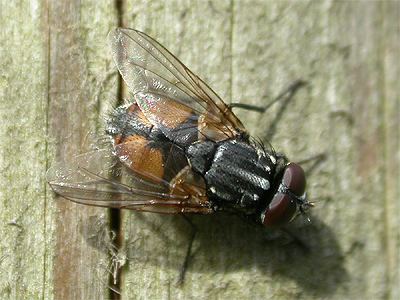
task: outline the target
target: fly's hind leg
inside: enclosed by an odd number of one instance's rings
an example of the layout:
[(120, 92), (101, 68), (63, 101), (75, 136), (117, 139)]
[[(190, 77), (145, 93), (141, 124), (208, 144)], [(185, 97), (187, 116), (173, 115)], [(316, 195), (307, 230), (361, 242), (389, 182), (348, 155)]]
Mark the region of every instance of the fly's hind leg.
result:
[(233, 108), (235, 107), (255, 111), (262, 113), (268, 110), (271, 106), (277, 102), (281, 101), (281, 106), (272, 120), (270, 125), (266, 132), (265, 139), (268, 140), (272, 140), (275, 134), (276, 128), (282, 115), (298, 90), (299, 89), (304, 86), (308, 83), (306, 81), (300, 79), (295, 81), (291, 84), (282, 92), (269, 103), (263, 107), (244, 104), (238, 103), (232, 103), (229, 108)]
[(299, 88), (304, 86), (308, 83), (307, 82), (303, 80), (296, 80), (291, 84), (282, 92), (269, 103), (265, 106), (259, 106), (241, 103), (231, 103), (228, 108), (239, 108), (247, 110), (254, 111), (261, 113), (263, 113), (269, 109), (272, 105), (281, 100), (288, 97), (290, 100)]
[(184, 281), (186, 272), (188, 267), (192, 249), (193, 242), (196, 236), (197, 231), (197, 227), (194, 224), (187, 216), (183, 215), (182, 214), (183, 219), (190, 225), (191, 229), (191, 233), (188, 244), (185, 257), (181, 268), (178, 280), (178, 285), (182, 285)]

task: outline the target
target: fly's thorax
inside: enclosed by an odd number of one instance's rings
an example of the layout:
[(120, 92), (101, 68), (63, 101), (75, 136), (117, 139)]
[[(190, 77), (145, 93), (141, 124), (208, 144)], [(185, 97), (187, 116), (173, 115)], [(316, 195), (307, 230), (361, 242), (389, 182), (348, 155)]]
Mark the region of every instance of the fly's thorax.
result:
[(250, 214), (255, 212), (265, 200), (265, 196), (269, 193), (272, 185), (271, 181), (274, 176), (276, 160), (273, 155), (248, 142), (235, 139), (215, 143), (210, 141), (199, 142), (189, 146), (186, 152), (191, 166), (194, 170), (202, 175), (205, 179), (209, 198), (217, 204), (221, 209), (230, 208), (237, 209)]
[(217, 147), (217, 143), (210, 141), (200, 141), (190, 145), (187, 149), (186, 152), (189, 162), (192, 168), (198, 173), (204, 176), (209, 169), (216, 151)]

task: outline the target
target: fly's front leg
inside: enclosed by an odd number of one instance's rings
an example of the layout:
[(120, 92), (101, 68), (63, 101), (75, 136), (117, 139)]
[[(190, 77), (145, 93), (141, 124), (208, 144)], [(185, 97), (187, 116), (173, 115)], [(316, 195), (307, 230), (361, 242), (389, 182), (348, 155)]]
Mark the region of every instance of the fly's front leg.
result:
[(188, 267), (189, 261), (191, 254), (193, 242), (195, 238), (197, 232), (197, 228), (193, 223), (187, 216), (183, 215), (182, 214), (183, 219), (190, 225), (191, 229), (191, 234), (189, 240), (187, 249), (183, 264), (182, 265), (177, 283), (180, 285), (184, 282), (185, 275)]
[(306, 159), (300, 160), (302, 161), (296, 162), (300, 165), (305, 165), (308, 167), (304, 167), (305, 173), (308, 176), (310, 176), (315, 170), (319, 165), (327, 159), (327, 154), (325, 153), (320, 153), (318, 154), (313, 156)]

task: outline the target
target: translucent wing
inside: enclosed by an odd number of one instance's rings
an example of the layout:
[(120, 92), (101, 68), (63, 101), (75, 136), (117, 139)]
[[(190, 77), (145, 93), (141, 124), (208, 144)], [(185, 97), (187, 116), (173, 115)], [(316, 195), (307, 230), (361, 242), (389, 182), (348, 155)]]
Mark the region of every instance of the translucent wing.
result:
[(47, 173), (47, 180), (55, 193), (71, 201), (89, 205), (137, 210), (164, 213), (211, 213), (209, 202), (205, 194), (204, 184), (187, 168), (181, 171), (172, 182), (168, 182), (159, 177), (155, 180), (148, 179), (150, 174), (146, 174), (147, 170), (128, 168), (119, 162), (109, 149), (103, 149), (90, 152), (77, 156), (71, 164), (61, 164), (51, 167)]
[(246, 131), (239, 119), (234, 115), (226, 104), (220, 99), (218, 95), (159, 43), (147, 35), (136, 30), (118, 28), (108, 34), (113, 53), (114, 59), (119, 70), (135, 100), (150, 122), (158, 126), (167, 137), (177, 143), (183, 145), (199, 139), (211, 139), (217, 141), (242, 135)]

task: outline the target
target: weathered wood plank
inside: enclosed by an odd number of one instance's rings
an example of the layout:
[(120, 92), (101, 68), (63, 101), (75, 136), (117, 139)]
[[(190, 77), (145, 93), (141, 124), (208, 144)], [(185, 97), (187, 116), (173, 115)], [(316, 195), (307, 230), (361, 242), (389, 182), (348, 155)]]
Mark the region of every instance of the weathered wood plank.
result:
[[(349, 2), (235, 1), (212, 3), (179, 1), (166, 4), (154, 3), (147, 5), (139, 3), (126, 8), (125, 25), (143, 29), (160, 40), (201, 76), (227, 100), (258, 104), (267, 103), (290, 83), (299, 78), (309, 80), (309, 86), (299, 91), (289, 106), (280, 113), (280, 104), (276, 105), (263, 116), (242, 111), (238, 113), (253, 133), (265, 139), (273, 133), (272, 144), (296, 161), (324, 152), (328, 158), (309, 176), (309, 194), (319, 203), (313, 213), (311, 225), (299, 220), (292, 226), (294, 231), (311, 245), (312, 253), (307, 256), (294, 246), (282, 247), (273, 241), (265, 242), (265, 234), (230, 218), (193, 217), (200, 231), (195, 244), (195, 252), (184, 287), (174, 286), (189, 229), (184, 223), (169, 217), (125, 214), (125, 240), (129, 259), (122, 286), (123, 296), (195, 298), (257, 298), (284, 299), (298, 297), (307, 298), (390, 298), (398, 294), (398, 234), (394, 230), (398, 225), (399, 176), (398, 145), (398, 90), (394, 86), (399, 64), (392, 61), (397, 50), (399, 3), (367, 2)], [(273, 131), (267, 131), (277, 114), (280, 120)]]
[(384, 98), (382, 108), (382, 127), (384, 167), (384, 199), (385, 213), (384, 217), (385, 223), (384, 235), (385, 251), (385, 257), (387, 269), (387, 290), (385, 296), (389, 299), (396, 299), (400, 298), (400, 238), (399, 230), (400, 220), (400, 111), (400, 90), (398, 84), (400, 76), (400, 65), (398, 61), (400, 50), (400, 6), (398, 2), (392, 1), (383, 4), (381, 7), (382, 15), (382, 35), (380, 43), (381, 47), (381, 68), (383, 75), (380, 84), (383, 91)]
[(42, 29), (45, 21), (45, 12), (39, 3), (0, 1), (0, 66), (1, 70), (0, 79), (0, 226), (0, 299), (34, 299), (47, 298), (51, 293), (52, 281), (47, 271), (51, 263), (51, 218), (47, 209), (49, 199), (46, 195), (46, 185), (44, 177), (46, 166), (46, 121), (47, 99), (47, 38)]
[(61, 201), (55, 202), (45, 180), (45, 173), (48, 166), (56, 161), (69, 159), (80, 151), (80, 145), (85, 134), (94, 128), (103, 106), (98, 104), (99, 84), (108, 70), (108, 65), (111, 61), (105, 41), (108, 30), (118, 22), (113, 2), (107, 4), (71, 2), (65, 3), (41, 1), (21, 2), (16, 3), (2, 1), (0, 5), (1, 23), (1, 42), (0, 117), (1, 153), (0, 166), (2, 173), (0, 180), (1, 207), (0, 212), (2, 238), (0, 244), (0, 294), (2, 299), (108, 299), (108, 271), (105, 264), (109, 262), (107, 250), (101, 242), (97, 249), (87, 225), (90, 216), (103, 214), (100, 220), (108, 217), (103, 210), (90, 209)]
[[(303, 78), (310, 82), (310, 86), (296, 96), (296, 100), (282, 116), (272, 143), (279, 150), (287, 152), (292, 159), (301, 159), (320, 152), (327, 153), (327, 159), (309, 180), (309, 194), (319, 200), (317, 207), (313, 212), (314, 217), (324, 221), (320, 224), (314, 221), (311, 227), (321, 231), (327, 226), (332, 234), (331, 240), (326, 236), (319, 241), (314, 232), (304, 236), (313, 247), (313, 259), (297, 257), (304, 262), (286, 275), (296, 280), (272, 281), (275, 274), (271, 273), (271, 283), (267, 288), (273, 291), (273, 298), (290, 298), (305, 293), (305, 297), (382, 299), (396, 293), (397, 287), (392, 282), (398, 272), (398, 249), (395, 245), (398, 237), (393, 228), (398, 227), (398, 217), (393, 214), (392, 209), (398, 212), (398, 183), (399, 161), (392, 161), (399, 153), (398, 141), (399, 127), (399, 102), (398, 88), (387, 89), (393, 79), (387, 79), (385, 73), (398, 74), (399, 63), (388, 64), (389, 54), (398, 50), (399, 26), (399, 4), (378, 2), (280, 2), (252, 3), (239, 1), (237, 11), (237, 43), (232, 47), (252, 57), (257, 57), (257, 65), (250, 59), (248, 67), (238, 59), (237, 83), (238, 99), (260, 99), (266, 89), (268, 95), (276, 95), (283, 86), (294, 79)], [(264, 126), (258, 124), (256, 132), (262, 136)], [(265, 82), (267, 87), (260, 87), (258, 82)], [(248, 22), (250, 17), (258, 22)], [(254, 35), (245, 34), (252, 31)], [(386, 169), (385, 164), (392, 166)], [(392, 178), (397, 178), (396, 184)]]
[[(392, 257), (396, 251), (393, 243), (396, 239), (392, 231), (385, 229), (385, 215), (391, 211), (384, 207), (386, 188), (395, 185), (385, 181), (385, 177), (391, 178), (384, 169), (384, 160), (381, 153), (394, 141), (398, 145), (398, 127), (391, 125), (391, 139), (384, 139), (380, 130), (388, 125), (382, 112), (383, 104), (398, 107), (398, 96), (385, 97), (383, 72), (398, 72), (398, 65), (387, 66), (388, 71), (378, 67), (387, 59), (381, 48), (388, 40), (391, 45), (398, 38), (397, 25), (389, 31), (383, 27), (383, 19), (395, 25), (399, 9), (383, 9), (382, 3), (326, 3), (318, 5), (269, 6), (268, 10), (284, 16), (274, 23), (272, 40), (278, 50), (272, 50), (271, 57), (281, 60), (287, 74), (299, 74), (310, 80), (311, 85), (308, 94), (299, 97), (292, 111), (302, 112), (306, 118), (299, 120), (294, 113), (281, 121), (285, 125), (279, 127), (274, 145), (293, 153), (292, 157), (311, 152), (325, 151), (329, 158), (320, 173), (310, 178), (315, 187), (311, 187), (310, 193), (331, 199), (323, 202), (321, 208), (314, 211), (332, 229), (346, 259), (343, 265), (350, 280), (339, 282), (332, 275), (332, 270), (322, 268), (316, 278), (309, 276), (314, 282), (311, 294), (318, 296), (322, 291), (324, 296), (333, 296), (328, 291), (335, 290), (334, 297), (345, 296), (355, 298), (365, 297), (373, 299), (387, 297), (395, 288), (388, 279), (393, 276), (396, 268), (387, 264), (388, 254), (385, 243), (391, 244)], [(322, 261), (314, 259), (315, 269), (327, 263), (327, 258)], [(391, 172), (398, 179), (398, 162)], [(392, 227), (399, 222), (394, 218), (387, 220)], [(322, 245), (316, 248), (317, 254), (327, 249)], [(388, 197), (386, 202), (393, 203), (397, 197)], [(289, 33), (285, 27), (290, 28), (290, 34), (285, 40), (280, 37)], [(303, 268), (298, 268), (298, 276), (305, 272)], [(281, 289), (282, 297), (290, 297)], [(271, 80), (280, 77), (278, 72)], [(312, 235), (307, 238), (312, 242)], [(244, 8), (241, 13), (247, 14)], [(273, 58), (270, 63), (275, 65)]]
[[(400, 199), (400, 91), (398, 87), (400, 72), (400, 4), (396, 1), (375, 2), (297, 1), (190, 1), (127, 1), (123, 15), (124, 26), (140, 29), (154, 36), (211, 85), (226, 101), (265, 104), (295, 79), (309, 80), (309, 85), (298, 91), (292, 101), (284, 110), (280, 102), (263, 115), (242, 111), (236, 111), (252, 133), (264, 140), (270, 138), (274, 147), (296, 161), (324, 152), (328, 158), (316, 167), (309, 177), (309, 196), (318, 201), (309, 224), (300, 219), (290, 228), (311, 247), (311, 254), (306, 254), (293, 244), (282, 245), (282, 238), (271, 239), (271, 235), (229, 216), (214, 217), (194, 216), (192, 220), (199, 229), (185, 283), (181, 288), (175, 285), (185, 253), (190, 227), (178, 217), (123, 212), (123, 243), (117, 268), (122, 272), (121, 290), (123, 299), (213, 298), (272, 299), (302, 298), (307, 299), (398, 299), (400, 294), (399, 251)], [(106, 299), (109, 295), (107, 271), (110, 267), (110, 241), (100, 237), (107, 232), (108, 211), (77, 205), (53, 198), (45, 182), (45, 171), (52, 162), (68, 160), (85, 149), (87, 132), (100, 130), (103, 112), (112, 104), (105, 94), (116, 94), (116, 88), (107, 79), (111, 69), (111, 57), (105, 41), (107, 32), (118, 23), (114, 3), (42, 1), (16, 4), (2, 1), (0, 5), (0, 68), (0, 205), (0, 299)]]
[[(98, 96), (100, 92), (101, 84), (109, 70), (111, 60), (106, 42), (107, 33), (117, 22), (117, 15), (112, 2), (100, 4), (97, 0), (83, 3), (79, 1), (51, 1), (48, 6), (49, 20), (49, 122), (49, 137), (56, 152), (54, 161), (73, 161), (75, 155), (89, 150), (86, 145), (87, 134), (96, 130), (100, 118), (102, 122), (102, 103)], [(56, 209), (55, 252), (53, 275), (54, 279), (54, 294), (56, 299), (107, 299), (109, 295), (108, 282), (109, 272), (109, 255), (107, 246), (101, 238), (107, 228), (98, 225), (107, 223), (107, 210), (79, 205), (58, 198)], [(103, 87), (104, 90), (117, 87)]]

